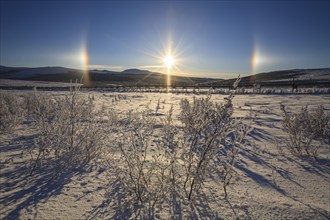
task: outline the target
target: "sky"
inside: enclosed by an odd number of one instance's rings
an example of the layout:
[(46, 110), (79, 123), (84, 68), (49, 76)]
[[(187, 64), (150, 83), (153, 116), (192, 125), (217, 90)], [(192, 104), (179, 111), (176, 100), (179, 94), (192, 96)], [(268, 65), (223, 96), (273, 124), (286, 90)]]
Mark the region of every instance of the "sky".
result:
[(166, 55), (171, 54), (176, 62), (171, 69), (172, 74), (194, 76), (228, 78), (239, 74), (244, 75), (277, 70), (301, 68), (330, 68), (330, 1), (311, 0), (307, 1), (285, 1), (281, 0), (271, 1), (127, 1), (19, 1), (0, 1), (0, 65), (29, 67), (60, 66), (82, 69), (105, 69), (119, 71), (130, 68), (137, 68), (160, 72), (166, 71), (163, 60)]

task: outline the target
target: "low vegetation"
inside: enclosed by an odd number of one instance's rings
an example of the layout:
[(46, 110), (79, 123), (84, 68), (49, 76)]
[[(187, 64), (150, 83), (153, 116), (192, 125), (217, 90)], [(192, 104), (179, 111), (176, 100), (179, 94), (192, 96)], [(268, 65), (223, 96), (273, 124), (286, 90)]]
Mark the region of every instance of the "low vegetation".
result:
[(19, 96), (13, 94), (7, 93), (2, 93), (1, 91), (0, 96), (0, 133), (8, 133), (13, 131), (17, 126), (21, 124), (24, 118), (24, 111), (20, 106), (22, 105), (22, 101)]
[(30, 116), (33, 120), (33, 123), (39, 133), (37, 138), (35, 138), (33, 151), (37, 151), (35, 159), (32, 152), (33, 164), (31, 173), (39, 166), (53, 162), (54, 170), (55, 173), (67, 169), (74, 168), (88, 164), (93, 160), (98, 158), (102, 151), (104, 137), (103, 124), (98, 120), (99, 112), (94, 112), (93, 105), (93, 98), (84, 96), (79, 93), (79, 86), (75, 85), (71, 89), (69, 93), (61, 97), (50, 99), (49, 97), (34, 93), (33, 100), (29, 100), (27, 109), (30, 109)]
[(284, 131), (288, 133), (288, 137), (285, 141), (287, 149), (295, 156), (304, 157), (312, 157), (316, 158), (318, 155), (320, 147), (325, 143), (329, 143), (330, 137), (330, 115), (326, 113), (323, 106), (319, 106), (313, 110), (309, 110), (307, 106), (302, 107), (300, 111), (296, 113), (288, 113), (285, 106), (281, 104), (281, 108), (283, 116), (283, 121), (282, 125)]
[[(238, 175), (235, 164), (240, 160), (239, 155), (243, 146), (248, 145), (247, 136), (253, 129), (247, 118), (234, 117), (233, 101), (239, 80), (239, 78), (222, 103), (212, 101), (211, 92), (203, 98), (194, 97), (192, 101), (183, 98), (180, 103), (180, 112), (178, 118), (173, 117), (173, 105), (166, 114), (160, 114), (161, 102), (159, 98), (155, 110), (148, 108), (142, 112), (129, 111), (124, 116), (120, 116), (114, 112), (96, 109), (93, 95), (81, 94), (79, 85), (73, 85), (69, 91), (59, 96), (51, 96), (36, 90), (22, 97), (2, 92), (0, 94), (0, 112), (1, 116), (0, 125), (1, 132), (12, 132), (24, 121), (36, 131), (33, 147), (28, 150), (31, 156), (30, 176), (46, 167), (51, 169), (53, 177), (60, 175), (65, 171), (91, 166), (100, 162), (107, 168), (109, 173), (115, 174), (115, 180), (120, 186), (120, 191), (127, 200), (131, 209), (141, 208), (144, 216), (152, 219), (157, 211), (166, 203), (171, 208), (171, 202), (178, 200), (186, 204), (192, 204), (209, 181), (213, 181), (222, 188), (225, 200), (230, 194), (228, 186), (238, 180)], [(329, 144), (330, 117), (321, 105), (310, 111), (307, 106), (296, 113), (289, 113), (283, 104), (281, 108), (283, 115), (283, 129), (288, 135), (285, 142), (285, 146), (293, 155), (301, 157), (317, 157), (320, 148), (323, 143)], [(128, 101), (126, 96), (112, 99), (113, 106), (120, 100)], [(275, 183), (275, 167), (272, 163), (272, 175)]]

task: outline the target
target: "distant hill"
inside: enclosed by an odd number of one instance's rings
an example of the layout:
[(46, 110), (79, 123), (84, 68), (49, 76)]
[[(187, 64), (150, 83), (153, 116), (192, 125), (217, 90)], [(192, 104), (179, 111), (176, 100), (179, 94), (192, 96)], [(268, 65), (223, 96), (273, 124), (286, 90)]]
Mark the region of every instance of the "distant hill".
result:
[(41, 67), (33, 68), (19, 67), (21, 68), (10, 67), (0, 66), (0, 76), (1, 78), (14, 79), (29, 79), (30, 77), (34, 77), (38, 75), (60, 74), (66, 73), (66, 74), (75, 72), (81, 74), (83, 73), (83, 71), (76, 69), (67, 68), (63, 67)]
[[(93, 86), (122, 85), (155, 86), (162, 86), (166, 85), (168, 75), (160, 73), (137, 69), (128, 69), (121, 72), (105, 70), (98, 70), (96, 69), (88, 71), (88, 78), (83, 70), (61, 67), (39, 67), (35, 68), (17, 67), (12, 67), (0, 66), (0, 79), (7, 79), (26, 80), (37, 81), (60, 82), (65, 82), (76, 81)], [(291, 86), (293, 83), (311, 86), (317, 85), (321, 85), (330, 87), (330, 68), (320, 68), (318, 69), (300, 69), (284, 70), (261, 73), (244, 77), (241, 78), (240, 86), (252, 86), (258, 84), (265, 86)], [(192, 86), (196, 85), (206, 87), (224, 87), (231, 86), (235, 80), (234, 78), (225, 80), (208, 78), (192, 77), (179, 76), (171, 75), (171, 81), (173, 86)]]
[(108, 74), (111, 73), (119, 73), (116, 71), (104, 70), (94, 69), (93, 70), (89, 70), (89, 72), (98, 73)]
[[(145, 85), (162, 86), (166, 85), (167, 79), (167, 75), (155, 72), (151, 72), (146, 70), (134, 69), (128, 69), (121, 72), (102, 70), (88, 70), (88, 79), (84, 74), (84, 70), (66, 68), (64, 67), (49, 67), (27, 68), (15, 68), (0, 66), (0, 79), (10, 79), (23, 80), (38, 81), (61, 82), (65, 82), (76, 81), (93, 86), (104, 86), (116, 84), (119, 85)], [(177, 76), (171, 75), (171, 82), (173, 86), (192, 86), (198, 83), (202, 83), (214, 81), (216, 79), (207, 78), (191, 77)]]
[(13, 73), (15, 72), (24, 70), (25, 69), (29, 69), (25, 67), (13, 67), (1, 66), (0, 64), (0, 74)]
[(151, 74), (154, 73), (147, 70), (133, 69), (127, 69), (121, 72), (124, 74)]
[[(268, 86), (273, 86), (292, 85), (293, 83), (297, 84), (312, 85), (321, 85), (330, 86), (330, 68), (321, 68), (317, 69), (301, 69), (283, 70), (267, 72), (257, 74), (244, 77), (241, 78), (240, 86), (252, 86), (258, 84)], [(232, 79), (223, 80), (216, 82), (208, 82), (202, 83), (199, 85), (208, 86), (231, 86), (236, 79), (234, 78)]]

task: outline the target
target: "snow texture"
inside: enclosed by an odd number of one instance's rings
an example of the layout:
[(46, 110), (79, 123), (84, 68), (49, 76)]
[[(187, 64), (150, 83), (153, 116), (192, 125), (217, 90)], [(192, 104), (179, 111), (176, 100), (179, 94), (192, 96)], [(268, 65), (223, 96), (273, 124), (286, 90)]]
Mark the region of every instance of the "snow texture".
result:
[[(312, 219), (330, 219), (330, 213), (330, 149), (329, 145), (322, 146), (319, 157), (315, 160), (294, 157), (289, 154), (281, 156), (276, 147), (275, 138), (280, 139), (287, 136), (281, 128), (282, 117), (280, 108), (280, 104), (287, 105), (287, 112), (295, 112), (303, 106), (308, 105), (312, 108), (322, 104), (328, 113), (330, 109), (330, 95), (273, 95), (251, 94), (249, 95), (236, 95), (233, 101), (234, 111), (234, 117), (245, 117), (251, 111), (256, 114), (254, 128), (248, 137), (251, 144), (240, 149), (238, 161), (235, 168), (239, 175), (239, 179), (234, 185), (229, 185), (228, 198), (224, 200), (224, 193), (222, 187), (211, 181), (206, 181), (203, 189), (193, 203), (184, 203), (179, 200), (172, 202), (173, 207), (159, 205), (153, 218), (160, 219)], [(66, 171), (58, 178), (52, 179), (47, 166), (31, 177), (27, 177), (30, 155), (26, 152), (32, 146), (36, 131), (30, 128), (29, 123), (23, 123), (11, 133), (0, 135), (0, 219), (118, 219), (141, 218), (138, 207), (128, 209), (134, 204), (127, 204), (127, 199), (122, 194), (115, 175), (109, 171), (101, 163), (88, 170)], [(180, 124), (177, 118), (179, 114), (180, 100), (184, 98), (192, 100), (193, 94), (141, 93), (118, 93), (88, 92), (94, 97), (96, 109), (112, 109), (119, 116), (126, 115), (129, 111), (141, 112), (147, 108), (158, 111), (152, 116), (161, 120), (173, 104), (173, 116), (176, 124)], [(212, 95), (212, 101), (223, 102), (224, 95)], [(43, 92), (55, 97), (63, 96), (66, 92)], [(23, 97), (24, 92), (18, 91), (7, 91)], [(154, 126), (155, 131), (162, 125)]]

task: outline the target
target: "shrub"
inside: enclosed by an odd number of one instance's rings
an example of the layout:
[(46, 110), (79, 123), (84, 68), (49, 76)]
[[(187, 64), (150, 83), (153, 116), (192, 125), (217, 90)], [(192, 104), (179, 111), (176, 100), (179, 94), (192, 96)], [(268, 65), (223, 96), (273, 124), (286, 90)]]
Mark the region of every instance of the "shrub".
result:
[(43, 114), (48, 113), (52, 104), (50, 103), (53, 101), (50, 96), (38, 91), (37, 91), (36, 87), (34, 87), (32, 92), (28, 92), (24, 97), (24, 106), (27, 112), (27, 120), (32, 122), (36, 122), (41, 118)]
[(181, 110), (180, 119), (183, 124), (184, 139), (182, 143), (181, 158), (184, 165), (184, 172), (183, 189), (189, 201), (198, 193), (207, 177), (217, 173), (216, 179), (222, 180), (223, 186), (225, 193), (225, 197), (227, 197), (227, 187), (235, 173), (234, 166), (238, 153), (238, 146), (243, 143), (249, 128), (241, 120), (237, 119), (232, 116), (233, 112), (232, 100), (239, 81), (239, 78), (234, 84), (234, 88), (226, 98), (224, 104), (219, 104), (211, 101), (211, 95), (206, 98), (196, 99), (195, 97), (192, 103), (185, 99), (181, 103)]
[[(93, 110), (93, 101), (92, 97), (86, 97), (79, 93), (79, 86), (76, 85), (71, 87), (70, 92), (63, 97), (53, 98), (49, 96), (42, 96), (42, 102), (39, 99), (41, 96), (37, 95), (38, 99), (32, 101), (36, 104), (33, 111), (34, 123), (39, 131), (39, 135), (35, 140), (35, 148), (37, 151), (37, 158), (32, 158), (33, 162), (31, 173), (39, 166), (44, 164), (53, 165), (54, 173), (60, 172), (64, 169), (69, 169), (85, 165), (95, 159), (97, 159), (102, 152), (103, 141), (105, 137), (103, 129), (104, 125), (97, 120)], [(51, 164), (52, 160), (56, 162)]]
[(128, 116), (130, 122), (128, 127), (126, 124), (117, 138), (117, 144), (115, 150), (120, 152), (118, 160), (114, 162), (114, 157), (110, 157), (109, 161), (120, 183), (122, 188), (125, 193), (125, 197), (130, 201), (130, 205), (140, 205), (150, 213), (146, 214), (151, 218), (154, 208), (157, 203), (163, 203), (168, 196), (170, 186), (170, 162), (167, 157), (165, 148), (160, 147), (153, 138), (154, 134), (154, 121), (146, 111), (146, 114), (139, 116), (131, 112)]
[(8, 93), (0, 92), (0, 132), (3, 133), (10, 132), (20, 124), (21, 124), (24, 118), (24, 112), (21, 106), (22, 106), (22, 102), (19, 97), (18, 95)]
[(300, 111), (296, 113), (289, 114), (286, 109), (285, 105), (281, 105), (281, 109), (283, 114), (283, 121), (282, 126), (284, 131), (288, 133), (288, 137), (286, 140), (286, 145), (291, 153), (296, 156), (303, 157), (303, 156), (312, 157), (318, 157), (318, 151), (322, 143), (329, 142), (330, 122), (330, 115), (325, 113), (323, 106), (319, 106), (313, 111), (309, 111), (307, 106), (302, 107)]
[[(151, 101), (144, 112), (137, 113), (130, 110), (123, 118), (119, 118), (112, 134), (112, 140), (107, 149), (109, 171), (116, 179), (110, 194), (105, 194), (119, 199), (113, 205), (120, 208), (124, 207), (124, 213), (127, 209), (137, 214), (136, 218), (144, 218), (153, 219), (157, 209), (166, 208), (171, 213), (175, 213), (180, 204), (185, 205), (184, 209), (194, 208), (195, 198), (199, 196), (200, 192), (207, 181), (215, 181), (217, 185), (221, 184), (224, 191), (225, 199), (228, 195), (228, 186), (237, 180), (238, 175), (235, 166), (242, 145), (246, 144), (246, 135), (253, 129), (241, 119), (233, 116), (233, 99), (239, 82), (238, 78), (229, 94), (222, 103), (212, 101), (210, 93), (204, 98), (194, 98), (192, 102), (187, 99), (182, 99), (180, 105), (179, 121), (174, 123), (173, 105), (166, 115), (158, 114), (160, 99), (157, 103), (156, 110), (149, 109)], [(250, 119), (254, 119), (253, 114)]]
[[(224, 103), (220, 104), (212, 101), (210, 94), (205, 98), (196, 98), (190, 103), (186, 98), (181, 101), (181, 112), (179, 116), (182, 126), (173, 124), (173, 106), (161, 121), (161, 126), (158, 133), (154, 133), (154, 120), (150, 114), (136, 115), (131, 112), (127, 117), (125, 125), (117, 143), (117, 151), (119, 148), (120, 156), (118, 166), (112, 165), (115, 170), (124, 190), (139, 204), (147, 204), (153, 209), (156, 204), (162, 201), (170, 201), (170, 196), (176, 196), (176, 198), (184, 198), (189, 201), (193, 200), (203, 186), (204, 182), (212, 176), (214, 180), (222, 182), (226, 198), (227, 196), (227, 187), (233, 180), (236, 175), (234, 166), (238, 157), (239, 147), (243, 143), (250, 128), (240, 119), (234, 118), (232, 102), (235, 89), (226, 98)], [(236, 89), (239, 80), (233, 85)]]

